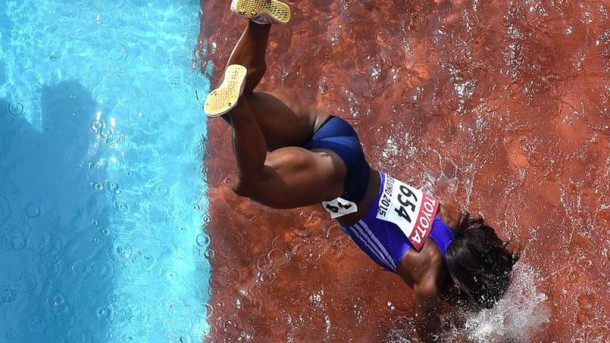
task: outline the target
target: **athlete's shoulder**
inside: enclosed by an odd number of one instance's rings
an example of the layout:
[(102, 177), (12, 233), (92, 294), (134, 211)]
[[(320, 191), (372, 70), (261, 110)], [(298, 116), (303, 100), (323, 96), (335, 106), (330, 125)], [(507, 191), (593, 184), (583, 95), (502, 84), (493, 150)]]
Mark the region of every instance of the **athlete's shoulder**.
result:
[(414, 249), (409, 249), (401, 261), (398, 267), (398, 273), (412, 288), (414, 284), (421, 283), (425, 281), (433, 281), (438, 285), (442, 284), (444, 275), (444, 262), (441, 254), (434, 243), (431, 239), (427, 239), (422, 248), (419, 252)]

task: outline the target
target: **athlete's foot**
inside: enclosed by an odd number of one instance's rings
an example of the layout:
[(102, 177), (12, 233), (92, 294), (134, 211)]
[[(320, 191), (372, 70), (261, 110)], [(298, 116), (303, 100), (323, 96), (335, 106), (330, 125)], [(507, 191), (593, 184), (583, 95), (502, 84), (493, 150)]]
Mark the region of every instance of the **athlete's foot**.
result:
[(276, 23), (285, 24), (290, 20), (290, 9), (288, 5), (277, 0), (232, 0), (231, 6), (231, 10), (241, 16), (249, 19), (259, 24), (270, 24), (274, 22)]
[(209, 117), (218, 117), (228, 112), (236, 106), (239, 98), (243, 91), (245, 85), (247, 70), (245, 67), (237, 64), (234, 64), (227, 67), (224, 74), (224, 79), (220, 86), (211, 92), (206, 99), (204, 106), (204, 113)]

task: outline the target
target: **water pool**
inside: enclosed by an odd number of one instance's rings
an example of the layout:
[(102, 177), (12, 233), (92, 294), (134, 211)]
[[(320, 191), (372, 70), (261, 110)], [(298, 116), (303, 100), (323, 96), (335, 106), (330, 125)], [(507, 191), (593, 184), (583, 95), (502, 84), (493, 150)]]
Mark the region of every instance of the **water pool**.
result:
[(200, 341), (208, 328), (205, 320), (207, 311), (209, 268), (206, 255), (209, 240), (203, 229), (208, 217), (202, 161), (206, 127), (196, 95), (208, 92), (208, 82), (198, 74), (193, 53), (198, 34), (200, 5), (198, 1), (142, 0), (101, 2), (89, 0), (63, 1), (0, 0), (0, 261), (0, 342), (100, 342), (104, 341), (175, 342)]

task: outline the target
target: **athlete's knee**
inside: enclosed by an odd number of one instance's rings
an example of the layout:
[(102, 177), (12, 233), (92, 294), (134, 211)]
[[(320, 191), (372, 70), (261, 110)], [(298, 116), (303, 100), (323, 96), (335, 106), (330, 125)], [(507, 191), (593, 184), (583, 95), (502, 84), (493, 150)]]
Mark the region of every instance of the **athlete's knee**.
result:
[(254, 180), (238, 176), (232, 184), (232, 189), (235, 194), (239, 196), (251, 198), (256, 198), (256, 184)]

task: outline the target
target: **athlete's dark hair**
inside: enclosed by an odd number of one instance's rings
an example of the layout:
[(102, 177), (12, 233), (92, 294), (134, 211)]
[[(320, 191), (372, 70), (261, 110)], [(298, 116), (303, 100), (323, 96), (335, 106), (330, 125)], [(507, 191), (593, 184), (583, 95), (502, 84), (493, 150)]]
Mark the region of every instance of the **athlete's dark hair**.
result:
[(519, 253), (512, 254), (507, 248), (507, 244), (503, 243), (491, 227), (484, 224), (483, 218), (472, 218), (467, 211), (460, 217), (458, 229), (452, 242), (449, 246), (446, 253), (446, 261), (449, 272), (453, 280), (460, 289), (468, 294), (471, 304), (462, 304), (466, 307), (477, 309), (490, 308), (504, 295), (511, 281), (511, 274), (513, 267), (519, 258)]

